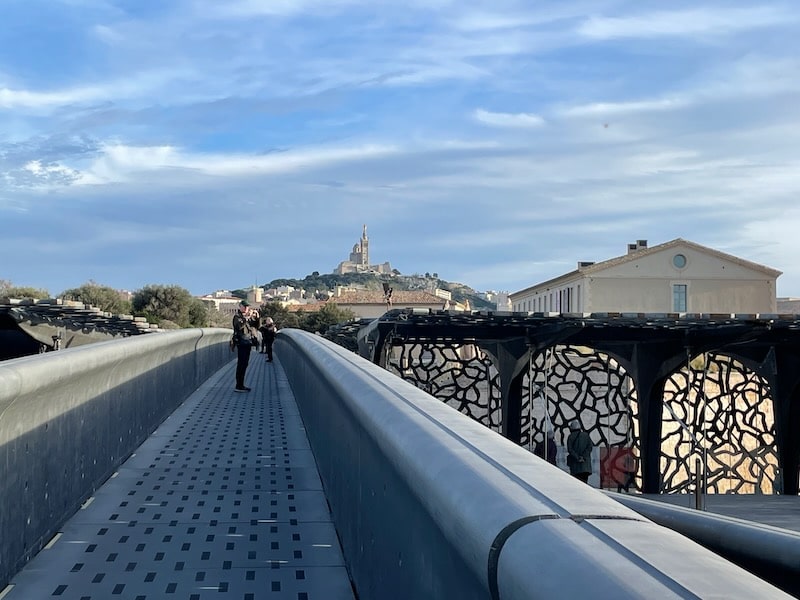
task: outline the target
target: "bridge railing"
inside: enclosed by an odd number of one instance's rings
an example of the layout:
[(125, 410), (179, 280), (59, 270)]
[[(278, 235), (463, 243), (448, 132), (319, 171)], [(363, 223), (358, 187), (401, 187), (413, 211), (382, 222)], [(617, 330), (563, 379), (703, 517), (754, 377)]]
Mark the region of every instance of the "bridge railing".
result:
[(788, 597), (782, 592), (680, 535), (655, 524), (368, 361), (324, 339), (295, 329), (279, 333), (276, 350), (298, 403), (355, 586), (360, 598), (472, 598), (515, 599), (589, 597), (607, 598)]
[(206, 379), (232, 358), (228, 345), (230, 331), (222, 329), (189, 329), (98, 343), (52, 353), (0, 362), (0, 589), (45, 544), (92, 493), (152, 432), (156, 427)]

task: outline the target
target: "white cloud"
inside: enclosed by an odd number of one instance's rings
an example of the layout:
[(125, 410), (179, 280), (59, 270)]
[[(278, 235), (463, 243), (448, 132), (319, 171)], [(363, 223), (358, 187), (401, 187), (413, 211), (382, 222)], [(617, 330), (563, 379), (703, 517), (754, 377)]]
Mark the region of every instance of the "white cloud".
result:
[(470, 81), (486, 77), (490, 74), (486, 71), (469, 64), (461, 62), (452, 62), (436, 64), (405, 64), (398, 67), (398, 72), (389, 74), (383, 77), (379, 76), (374, 79), (377, 85), (390, 86), (416, 86), (450, 80)]
[(0, 88), (0, 107), (5, 109), (28, 108), (36, 109), (76, 103), (96, 101), (105, 98), (108, 92), (101, 87), (94, 87), (90, 86), (56, 91), (42, 92), (18, 89)]
[(521, 128), (534, 128), (543, 126), (545, 122), (541, 116), (530, 113), (510, 113), (492, 112), (482, 109), (476, 109), (473, 113), (473, 118), (479, 122), (488, 125), (496, 127)]
[(745, 30), (774, 25), (784, 25), (798, 20), (797, 11), (786, 11), (776, 7), (765, 6), (756, 8), (736, 8), (732, 7), (706, 8), (656, 12), (626, 17), (592, 17), (583, 22), (577, 29), (579, 34), (592, 39), (641, 38), (671, 36), (690, 37), (702, 34), (730, 34)]
[(229, 177), (243, 177), (268, 174), (280, 174), (305, 169), (312, 169), (348, 161), (368, 160), (396, 153), (398, 148), (386, 145), (368, 144), (355, 146), (321, 147), (272, 153), (264, 155), (230, 154), (207, 154), (187, 152), (173, 146), (137, 147), (119, 144), (104, 146), (100, 155), (82, 174), (77, 183), (86, 185), (129, 181), (144, 172), (175, 172), (178, 179), (190, 179), (193, 175), (187, 171), (199, 175)]
[(478, 32), (502, 29), (502, 30), (525, 29), (535, 27), (542, 31), (545, 25), (557, 27), (572, 19), (582, 18), (588, 13), (602, 12), (610, 3), (606, 0), (591, 0), (587, 1), (572, 0), (568, 2), (538, 6), (531, 2), (523, 2), (511, 7), (501, 6), (494, 2), (488, 3), (482, 8), (474, 3), (469, 3), (461, 6), (457, 16), (449, 20), (452, 27), (459, 31), (470, 32)]
[(598, 102), (564, 108), (557, 111), (560, 116), (571, 117), (598, 116), (608, 116), (641, 112), (648, 112), (673, 110), (685, 107), (691, 102), (686, 98), (675, 97), (671, 98), (615, 102)]
[(107, 101), (122, 101), (136, 99), (140, 100), (144, 99), (151, 100), (153, 93), (167, 85), (183, 78), (190, 78), (194, 76), (193, 72), (185, 70), (163, 70), (136, 73), (120, 78), (89, 85), (78, 85), (61, 89), (45, 91), (38, 91), (27, 89), (12, 89), (8, 87), (0, 88), (0, 108), (21, 110), (44, 110), (78, 104), (82, 105)]
[[(390, 0), (227, 0), (223, 2), (203, 0), (195, 0), (196, 10), (204, 15), (219, 18), (241, 18), (287, 16), (303, 14), (317, 15), (343, 11), (350, 8), (362, 6), (372, 9), (379, 5), (383, 10), (398, 6)], [(452, 4), (453, 0), (407, 0), (402, 6), (406, 9), (412, 8), (417, 9), (438, 10), (445, 6)]]
[(569, 118), (598, 117), (615, 117), (643, 113), (670, 112), (688, 109), (721, 101), (741, 102), (749, 98), (762, 98), (784, 94), (795, 94), (800, 92), (800, 59), (776, 58), (754, 55), (748, 55), (736, 61), (713, 66), (695, 74), (692, 80), (682, 84), (683, 89), (672, 91), (659, 96), (633, 100), (629, 99), (612, 102), (599, 101), (569, 106), (557, 106), (551, 110), (555, 116)]

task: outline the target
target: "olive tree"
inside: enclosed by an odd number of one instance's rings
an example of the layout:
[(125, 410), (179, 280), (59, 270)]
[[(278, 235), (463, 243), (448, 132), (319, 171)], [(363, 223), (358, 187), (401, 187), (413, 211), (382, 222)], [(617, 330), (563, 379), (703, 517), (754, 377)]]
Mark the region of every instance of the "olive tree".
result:
[(80, 301), (86, 304), (94, 306), (106, 312), (117, 314), (126, 314), (131, 312), (131, 302), (123, 297), (117, 290), (108, 286), (100, 285), (93, 281), (89, 281), (80, 287), (66, 290), (61, 293), (60, 297), (66, 300)]
[(203, 326), (207, 318), (204, 305), (202, 313), (195, 302), (195, 298), (185, 288), (175, 285), (166, 285), (150, 284), (135, 292), (131, 301), (134, 314), (146, 317), (149, 321), (158, 323), (169, 321), (183, 327)]

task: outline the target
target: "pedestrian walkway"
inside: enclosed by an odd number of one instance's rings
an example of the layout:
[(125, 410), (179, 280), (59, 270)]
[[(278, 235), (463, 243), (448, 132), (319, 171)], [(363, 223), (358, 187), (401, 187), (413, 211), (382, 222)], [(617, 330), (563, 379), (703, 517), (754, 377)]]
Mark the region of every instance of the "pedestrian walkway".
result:
[(0, 595), (1, 600), (31, 600), (49, 598), (84, 600), (132, 599), (141, 600), (226, 598), (244, 600), (271, 598), (302, 600), (354, 598), (340, 547), (305, 431), (278, 357), (270, 364), (254, 351), (246, 378), (251, 393), (233, 393), (235, 360), (212, 377), (184, 402), (63, 527), (61, 532), (12, 581)]

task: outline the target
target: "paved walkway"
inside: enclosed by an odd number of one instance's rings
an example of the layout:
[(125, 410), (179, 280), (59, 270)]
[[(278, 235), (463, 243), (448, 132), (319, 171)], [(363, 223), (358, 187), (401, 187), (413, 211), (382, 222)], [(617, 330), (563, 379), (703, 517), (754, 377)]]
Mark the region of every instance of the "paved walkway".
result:
[(62, 528), (62, 532), (23, 569), (0, 596), (1, 600), (31, 600), (49, 598), (88, 600), (239, 599), (350, 600), (354, 597), (318, 473), (293, 395), (279, 362), (266, 363), (262, 354), (253, 353), (247, 375), (250, 394), (234, 393), (234, 362), (223, 368), (181, 405), (138, 450)]

